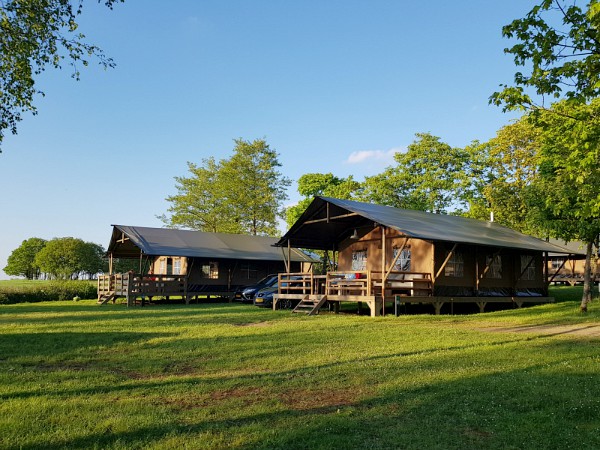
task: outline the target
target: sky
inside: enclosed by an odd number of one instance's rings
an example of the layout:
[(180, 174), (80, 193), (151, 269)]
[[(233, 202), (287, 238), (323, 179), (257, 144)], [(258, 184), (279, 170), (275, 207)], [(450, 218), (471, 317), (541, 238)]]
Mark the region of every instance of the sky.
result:
[[(117, 64), (115, 69), (103, 70), (96, 62), (81, 70), (81, 81), (71, 79), (72, 69), (48, 70), (38, 78), (38, 86), (46, 95), (37, 97), (38, 116), (25, 115), (16, 134), (5, 137), (0, 155), (0, 279), (10, 278), (1, 271), (10, 253), (28, 238), (74, 237), (108, 246), (112, 224), (162, 227), (158, 216), (168, 211), (166, 197), (176, 192), (174, 177), (187, 175), (187, 161), (201, 164), (204, 157), (230, 158), (236, 137), (249, 140), (264, 138), (279, 154), (283, 174), (295, 181), (304, 173), (332, 173), (341, 177), (354, 176), (359, 182), (393, 164), (393, 153), (405, 150), (418, 132), (429, 132), (453, 146), (464, 146), (475, 140), (486, 141), (514, 117), (487, 103), (490, 95), (504, 83), (510, 84), (516, 69), (511, 57), (502, 52), (511, 42), (502, 38), (501, 27), (524, 15), (533, 5), (533, 1), (433, 0), (422, 2), (399, 0), (175, 0), (128, 0), (110, 10), (92, 0), (86, 1), (78, 23), (87, 40), (101, 47)], [(299, 198), (293, 183), (287, 204), (294, 204)]]

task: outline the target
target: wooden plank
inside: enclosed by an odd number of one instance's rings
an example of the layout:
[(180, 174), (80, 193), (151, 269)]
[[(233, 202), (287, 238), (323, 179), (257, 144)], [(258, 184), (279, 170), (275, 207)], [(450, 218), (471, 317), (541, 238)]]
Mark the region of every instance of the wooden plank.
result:
[(316, 219), (310, 220), (303, 222), (303, 225), (307, 225), (315, 223), (327, 222), (328, 223), (332, 220), (345, 218), (354, 217), (360, 215), (357, 213), (347, 213), (349, 214), (345, 214), (331, 217), (327, 213), (327, 217), (320, 219)]

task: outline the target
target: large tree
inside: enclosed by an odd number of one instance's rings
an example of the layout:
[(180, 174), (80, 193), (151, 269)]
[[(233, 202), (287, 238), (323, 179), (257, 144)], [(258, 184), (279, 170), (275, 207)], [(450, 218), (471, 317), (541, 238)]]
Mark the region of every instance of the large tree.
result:
[[(36, 85), (36, 77), (48, 67), (60, 68), (65, 62), (72, 67), (72, 78), (79, 79), (81, 65), (86, 67), (93, 56), (106, 68), (115, 66), (113, 60), (105, 56), (100, 48), (85, 41), (85, 36), (78, 31), (77, 17), (82, 13), (83, 0), (2, 0), (0, 4), (0, 146), (7, 129), (16, 135), (17, 124), (21, 119), (24, 112), (37, 113), (33, 98), (38, 94), (43, 94)], [(125, 0), (97, 0), (110, 8), (117, 3)]]
[(415, 141), (409, 145), (406, 152), (399, 152), (394, 155), (396, 165), (386, 169), (382, 174), (365, 178), (363, 199), (394, 207), (415, 209), (437, 213), (445, 213), (451, 210), (459, 210), (466, 206), (465, 188), (468, 183), (465, 172), (468, 161), (468, 153), (463, 149), (452, 147), (439, 138), (428, 133), (417, 133)]
[(519, 71), (514, 74), (513, 85), (502, 85), (502, 90), (493, 94), (490, 98), (490, 102), (508, 109), (525, 109), (530, 110), (549, 109), (550, 103), (559, 98), (563, 98), (584, 103), (600, 95), (600, 4), (595, 0), (588, 1), (584, 7), (579, 6), (577, 0), (541, 0), (522, 18), (517, 19), (503, 27), (502, 33), (504, 37), (518, 41), (511, 47), (505, 49), (505, 53), (512, 54), (516, 65), (524, 68), (526, 73)]
[(39, 268), (35, 264), (35, 257), (45, 246), (47, 242), (46, 240), (34, 237), (23, 241), (21, 245), (13, 251), (8, 258), (6, 268), (5, 266), (4, 271), (7, 275), (18, 276), (23, 276), (29, 279), (35, 279), (39, 278), (40, 272)]
[(579, 240), (586, 244), (586, 261), (584, 273), (584, 291), (580, 308), (585, 312), (591, 299), (591, 264), (593, 245), (597, 246), (600, 233), (600, 98), (589, 103), (576, 105), (569, 101), (563, 101), (555, 104), (550, 111), (536, 118), (536, 123), (542, 126), (539, 176), (535, 187), (535, 195), (528, 197), (535, 201), (531, 206), (537, 220), (547, 231), (550, 236), (570, 241)]
[[(597, 225), (600, 197), (596, 196), (599, 139), (596, 135), (598, 111), (597, 98), (600, 94), (600, 2), (591, 0), (580, 7), (575, 0), (542, 0), (523, 18), (517, 19), (503, 28), (503, 35), (518, 42), (504, 51), (513, 55), (515, 64), (524, 67), (527, 73), (517, 72), (511, 86), (505, 85), (490, 97), (490, 102), (507, 110), (518, 109), (530, 111), (532, 121), (545, 129), (541, 156), (537, 206), (540, 222), (549, 228), (552, 234), (568, 240), (579, 239), (587, 243), (586, 274), (581, 309), (586, 311), (591, 295), (589, 277), (593, 239), (598, 235)], [(550, 102), (563, 100), (555, 106)]]
[(161, 217), (168, 226), (187, 228), (204, 231), (260, 235), (277, 235), (277, 220), (282, 214), (282, 203), (287, 198), (286, 189), (291, 182), (279, 170), (280, 165), (277, 152), (269, 147), (265, 140), (258, 139), (251, 142), (236, 138), (234, 152), (231, 157), (217, 162), (214, 158), (204, 159), (202, 167), (188, 162), (190, 175), (186, 177), (176, 177), (178, 194), (166, 198), (171, 204), (167, 214)]

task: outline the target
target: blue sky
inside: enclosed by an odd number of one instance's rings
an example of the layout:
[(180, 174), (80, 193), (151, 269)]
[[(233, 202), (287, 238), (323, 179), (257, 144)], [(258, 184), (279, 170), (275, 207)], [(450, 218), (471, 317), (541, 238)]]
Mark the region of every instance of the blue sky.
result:
[[(111, 11), (92, 1), (85, 2), (80, 30), (117, 62), (117, 68), (105, 71), (95, 64), (83, 70), (80, 82), (70, 79), (70, 67), (45, 72), (38, 83), (47, 96), (37, 98), (38, 116), (26, 116), (16, 136), (6, 136), (0, 156), (0, 232), (0, 270), (11, 252), (26, 238), (77, 237), (107, 246), (113, 224), (162, 226), (157, 217), (169, 208), (164, 198), (175, 192), (174, 176), (186, 175), (188, 161), (199, 163), (206, 157), (229, 158), (235, 138), (263, 138), (279, 152), (284, 174), (294, 180), (306, 172), (330, 172), (359, 179), (379, 172), (392, 162), (392, 154), (409, 146), (417, 132), (430, 132), (453, 146), (463, 146), (476, 139), (487, 140), (513, 117), (488, 104), (488, 96), (502, 83), (510, 83), (515, 70), (512, 59), (502, 51), (510, 42), (501, 38), (501, 26), (525, 14), (534, 3), (520, 0), (480, 1), (305, 0), (301, 1), (229, 0), (196, 1), (128, 0)], [(292, 185), (289, 204), (298, 198)]]

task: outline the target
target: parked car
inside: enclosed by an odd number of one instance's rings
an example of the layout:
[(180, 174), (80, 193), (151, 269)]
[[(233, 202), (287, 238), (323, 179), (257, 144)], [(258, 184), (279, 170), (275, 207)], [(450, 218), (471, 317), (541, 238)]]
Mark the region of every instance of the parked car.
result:
[(267, 307), (271, 308), (273, 303), (273, 295), (278, 292), (278, 286), (277, 282), (274, 286), (266, 287), (259, 290), (256, 294), (254, 298), (253, 305), (260, 307)]
[(278, 278), (278, 274), (270, 274), (265, 277), (255, 284), (247, 286), (237, 290), (234, 295), (234, 301), (240, 301), (244, 303), (253, 303), (256, 293), (260, 290), (277, 284)]
[[(272, 308), (273, 302), (273, 295), (278, 292), (278, 284), (277, 282), (271, 286), (260, 289), (256, 294), (253, 302), (255, 306), (262, 307), (267, 307)], [(278, 309), (290, 309), (296, 306), (298, 302), (297, 300), (283, 299), (278, 302)], [(290, 279), (301, 279), (302, 277), (298, 276), (294, 276)], [(286, 282), (282, 284), (285, 286)]]

